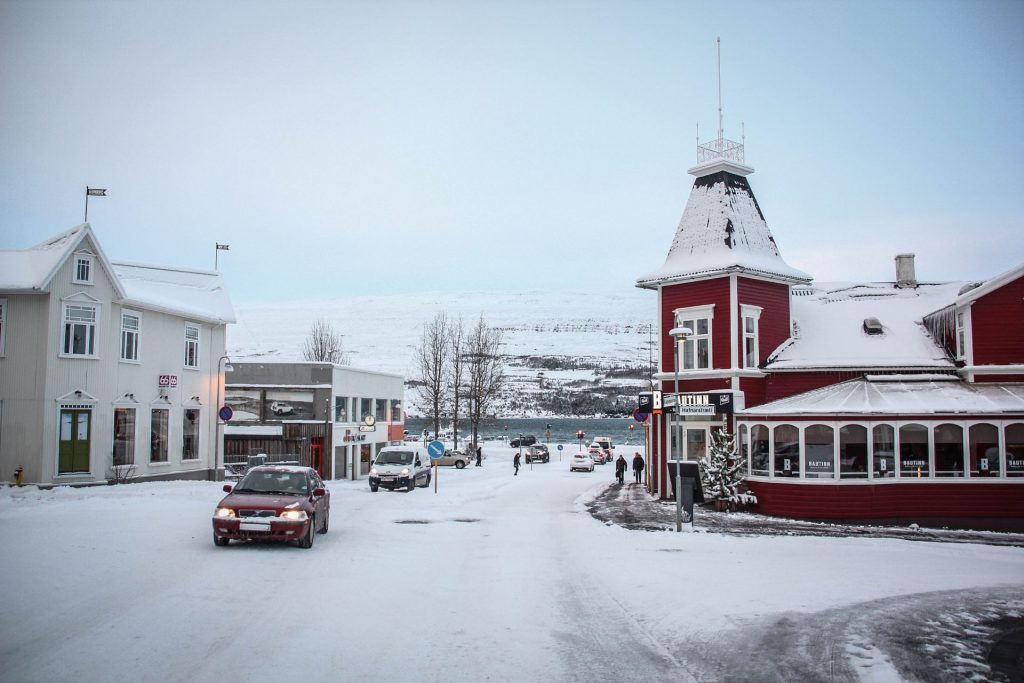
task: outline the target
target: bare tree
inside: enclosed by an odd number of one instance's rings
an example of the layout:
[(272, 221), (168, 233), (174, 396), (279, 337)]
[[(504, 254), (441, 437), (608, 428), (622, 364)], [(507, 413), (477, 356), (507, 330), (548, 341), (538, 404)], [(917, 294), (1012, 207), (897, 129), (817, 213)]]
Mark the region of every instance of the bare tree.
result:
[(308, 361), (326, 362), (338, 364), (345, 364), (347, 360), (342, 343), (342, 335), (336, 332), (330, 322), (325, 319), (318, 319), (312, 326), (303, 346), (303, 358)]
[(424, 325), (421, 341), (414, 358), (414, 371), (419, 377), (421, 383), (417, 388), (424, 410), (433, 422), (435, 435), (440, 433), (440, 419), (446, 405), (449, 377), (448, 367), (450, 360), (450, 325), (446, 312), (440, 312), (435, 315), (434, 319)]
[(504, 365), (499, 352), (502, 342), (502, 334), (499, 329), (488, 327), (482, 315), (470, 332), (465, 345), (466, 349), (463, 355), (467, 364), (468, 386), (467, 390), (468, 416), (472, 426), (472, 441), (474, 449), (478, 441), (479, 425), (496, 399), (504, 382)]
[(452, 389), (452, 424), (454, 443), (454, 449), (458, 449), (459, 422), (461, 403), (461, 398), (464, 392), (465, 361), (463, 357), (465, 330), (462, 319), (460, 315), (456, 320), (451, 321), (449, 328), (450, 360), (449, 366), (450, 380), (450, 385)]

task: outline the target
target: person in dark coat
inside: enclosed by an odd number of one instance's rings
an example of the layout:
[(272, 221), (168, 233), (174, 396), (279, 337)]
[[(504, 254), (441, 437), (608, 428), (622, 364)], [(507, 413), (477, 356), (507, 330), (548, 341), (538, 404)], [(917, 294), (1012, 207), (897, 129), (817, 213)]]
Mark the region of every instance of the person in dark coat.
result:
[(636, 484), (642, 484), (642, 475), (645, 465), (644, 460), (640, 453), (636, 451), (632, 465)]
[(520, 463), (521, 457), (519, 453), (515, 453), (514, 460), (513, 462), (515, 470), (514, 476), (518, 476), (518, 471), (520, 467)]
[(616, 467), (616, 477), (619, 484), (624, 484), (624, 475), (626, 471), (628, 466), (626, 460), (620, 453), (615, 463)]
[(482, 466), (482, 446), (477, 444), (476, 451), (476, 466), (478, 467)]

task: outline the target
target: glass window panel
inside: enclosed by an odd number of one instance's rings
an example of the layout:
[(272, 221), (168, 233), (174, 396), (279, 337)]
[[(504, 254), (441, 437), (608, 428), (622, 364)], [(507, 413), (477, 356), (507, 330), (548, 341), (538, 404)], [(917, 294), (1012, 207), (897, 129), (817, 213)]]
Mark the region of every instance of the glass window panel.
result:
[(349, 422), (349, 398), (347, 397), (335, 396), (335, 422)]
[(709, 321), (707, 318), (703, 318), (696, 321), (696, 330), (693, 331), (699, 335), (707, 335), (709, 330)]
[(774, 472), (775, 477), (799, 477), (799, 432), (796, 426), (790, 425), (778, 425), (774, 430), (775, 447), (774, 452), (775, 457)]
[(151, 462), (168, 462), (168, 457), (169, 409), (155, 409), (151, 411)]
[(968, 429), (970, 465), (970, 476), (974, 477), (999, 476), (1000, 466), (998, 428), (992, 424), (975, 424)]
[(707, 451), (707, 432), (703, 429), (686, 429), (686, 460), (695, 460), (704, 458)]
[(860, 425), (845, 425), (840, 428), (840, 442), (839, 453), (841, 478), (868, 478), (867, 428)]
[(892, 425), (883, 424), (874, 426), (873, 431), (873, 476), (878, 478), (895, 477), (895, 432)]
[(701, 369), (705, 369), (709, 368), (709, 339), (699, 339), (697, 342), (697, 368)]
[(375, 419), (380, 422), (383, 422), (387, 420), (386, 410), (387, 408), (387, 404), (385, 400), (381, 399), (377, 399), (375, 402)]
[(366, 398), (361, 398), (360, 401), (360, 413), (358, 417), (361, 422), (366, 416), (373, 414), (372, 413), (372, 399)]
[(748, 474), (751, 472), (751, 463), (749, 458), (748, 437), (748, 429), (746, 425), (740, 425), (738, 432), (738, 446), (739, 452)]
[(115, 408), (114, 418), (113, 464), (117, 466), (134, 464), (135, 442), (135, 409), (129, 408)]
[(935, 471), (935, 477), (964, 477), (963, 429), (959, 425), (949, 424), (939, 424), (934, 427)]
[(200, 412), (198, 409), (186, 409), (183, 414), (182, 460), (187, 460), (198, 459), (198, 444), (199, 434)]
[(805, 464), (805, 476), (809, 478), (834, 478), (835, 472), (834, 441), (834, 431), (832, 427), (824, 425), (811, 425), (804, 430)]
[(918, 424), (911, 424), (900, 427), (899, 433), (900, 477), (926, 477), (930, 476), (928, 445), (928, 430), (925, 426)]
[(751, 452), (751, 471), (753, 475), (768, 476), (769, 472), (769, 461), (770, 457), (769, 444), (769, 433), (767, 427), (763, 425), (753, 425), (750, 430)]
[(1024, 476), (1024, 423), (1015, 423), (1006, 426), (1004, 433), (1005, 439), (1005, 448), (1007, 464), (1006, 471), (1006, 476), (1011, 477), (1020, 477)]

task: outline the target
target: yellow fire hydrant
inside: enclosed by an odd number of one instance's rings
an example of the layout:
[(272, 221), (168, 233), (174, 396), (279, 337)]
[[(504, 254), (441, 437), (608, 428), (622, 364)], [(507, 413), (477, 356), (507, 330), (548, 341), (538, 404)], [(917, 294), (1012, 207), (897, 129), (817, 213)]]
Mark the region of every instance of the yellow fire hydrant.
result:
[(23, 468), (19, 465), (14, 472), (15, 478), (15, 485), (19, 487), (23, 486), (22, 481)]

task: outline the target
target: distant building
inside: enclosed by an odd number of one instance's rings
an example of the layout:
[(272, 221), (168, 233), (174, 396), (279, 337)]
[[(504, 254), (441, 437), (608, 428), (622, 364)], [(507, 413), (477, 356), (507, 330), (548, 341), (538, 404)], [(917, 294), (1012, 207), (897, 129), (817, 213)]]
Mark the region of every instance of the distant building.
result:
[(322, 362), (233, 362), (225, 392), (225, 404), (233, 409), (233, 415), (225, 429), (225, 463), (244, 463), (250, 455), (266, 454), (271, 460), (292, 460), (314, 467), (324, 479), (364, 478), (376, 453), (391, 442), (403, 440), (405, 419), (403, 407), (404, 378), (400, 375), (370, 371)]
[(85, 484), (130, 477), (134, 480), (213, 477), (216, 464), (216, 406), (220, 377), (217, 366), (224, 353), (226, 323), (234, 322), (234, 313), (220, 273), (109, 261), (89, 225), (83, 224), (31, 248), (0, 250), (0, 480), (13, 481), (15, 469), (22, 468), (24, 482), (48, 485)]
[(664, 266), (637, 280), (637, 286), (658, 292), (660, 367), (654, 379), (664, 395), (665, 413), (653, 416), (650, 485), (663, 499), (672, 496), (666, 462), (675, 459), (695, 460), (706, 454), (713, 431), (726, 428), (735, 435), (758, 511), (766, 514), (828, 520), (877, 519), (1003, 527), (1024, 525), (1024, 264), (984, 282), (918, 282), (912, 253), (898, 255), (893, 283), (820, 283), (784, 262), (746, 177), (754, 170), (744, 164), (742, 145), (721, 139), (700, 148), (699, 164), (688, 170), (696, 179)]

